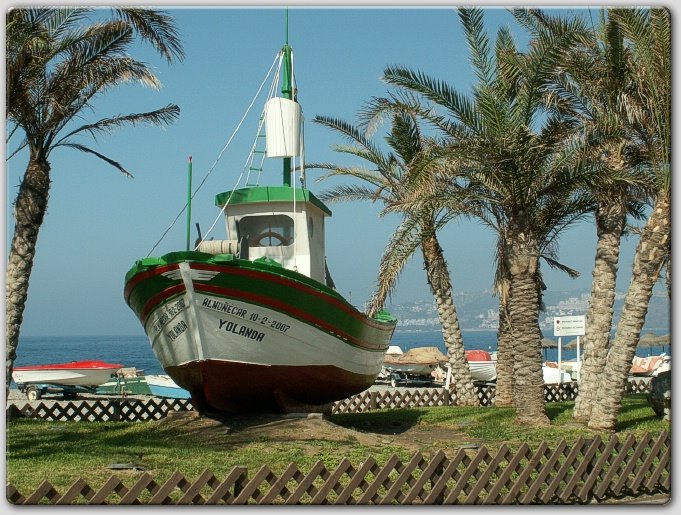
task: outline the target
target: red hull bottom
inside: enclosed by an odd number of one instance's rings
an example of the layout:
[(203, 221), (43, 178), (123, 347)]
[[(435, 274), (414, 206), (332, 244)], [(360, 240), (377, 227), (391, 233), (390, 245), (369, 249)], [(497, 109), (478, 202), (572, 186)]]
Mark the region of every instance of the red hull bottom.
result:
[(307, 411), (304, 407), (321, 406), (346, 398), (365, 390), (374, 384), (375, 376), (354, 374), (332, 366), (268, 366), (219, 361), (205, 361), (167, 368), (167, 372), (178, 385), (190, 391), (193, 405), (200, 412), (218, 411), (233, 413), (259, 412), (264, 413)]

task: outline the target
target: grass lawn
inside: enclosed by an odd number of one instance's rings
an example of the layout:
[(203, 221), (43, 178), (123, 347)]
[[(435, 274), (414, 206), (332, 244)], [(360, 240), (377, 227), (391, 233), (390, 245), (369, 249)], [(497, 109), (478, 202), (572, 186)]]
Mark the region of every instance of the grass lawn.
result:
[[(404, 461), (413, 455), (413, 450), (407, 450), (393, 434), (402, 433), (404, 438), (418, 433), (420, 451), (427, 457), (439, 448), (451, 455), (463, 445), (486, 446), (491, 452), (504, 443), (515, 449), (524, 441), (534, 449), (541, 441), (576, 440), (579, 436), (594, 437), (594, 432), (572, 422), (570, 415), (575, 402), (547, 403), (551, 427), (530, 429), (519, 426), (514, 422), (515, 410), (510, 408), (470, 408), (448, 407), (384, 410), (360, 414), (343, 414), (329, 417), (329, 421), (348, 430), (339, 438), (300, 439), (293, 435), (289, 438), (279, 439), (260, 434), (251, 439), (236, 431), (188, 431), (161, 421), (129, 423), (49, 422), (18, 419), (7, 423), (6, 461), (7, 481), (25, 495), (34, 491), (43, 480), (47, 480), (62, 493), (78, 478), (83, 478), (93, 487), (101, 486), (112, 474), (131, 483), (144, 472), (137, 470), (110, 470), (109, 464), (136, 464), (154, 476), (161, 483), (177, 470), (191, 481), (208, 468), (219, 478), (224, 478), (235, 465), (247, 466), (250, 475), (266, 463), (276, 474), (293, 461), (305, 472), (319, 459), (331, 470), (346, 455), (356, 467), (370, 455), (383, 464), (391, 454), (398, 454)], [(617, 432), (638, 434), (670, 430), (670, 423), (658, 419), (642, 394), (625, 396)], [(440, 439), (430, 439), (430, 434), (438, 435)]]

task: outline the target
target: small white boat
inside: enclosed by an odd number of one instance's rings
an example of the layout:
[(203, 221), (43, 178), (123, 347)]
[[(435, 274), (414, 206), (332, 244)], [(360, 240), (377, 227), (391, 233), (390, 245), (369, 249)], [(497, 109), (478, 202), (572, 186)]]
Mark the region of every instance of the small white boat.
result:
[(544, 363), (542, 367), (544, 383), (549, 384), (568, 383), (572, 381), (572, 378), (570, 373), (558, 369), (556, 364), (551, 363), (551, 365), (545, 364)]
[(400, 348), (396, 346), (390, 346), (388, 351), (384, 359), (383, 367), (391, 372), (397, 372), (405, 374), (430, 376), (435, 368), (448, 362), (448, 358), (436, 347), (419, 347), (410, 349), (406, 352), (402, 352)]
[(663, 366), (663, 370), (670, 369), (671, 365), (671, 358), (664, 353), (660, 355), (644, 357), (634, 356), (629, 374), (635, 376), (654, 376), (659, 373), (658, 369)]
[(661, 362), (656, 367), (651, 374), (654, 378), (660, 374), (671, 370), (671, 356), (667, 355), (663, 353), (660, 357), (662, 358)]
[(146, 382), (152, 395), (159, 397), (186, 399), (190, 398), (190, 392), (187, 390), (182, 388), (174, 382), (170, 376), (166, 375), (146, 375)]
[(491, 382), (496, 380), (496, 363), (492, 361), (468, 361), (469, 367), (473, 381), (478, 381)]
[(495, 356), (488, 352), (483, 350), (470, 350), (466, 352), (466, 356), (473, 381), (490, 382), (495, 381), (497, 376), (496, 371), (496, 361)]
[(13, 367), (12, 378), (17, 385), (40, 384), (91, 387), (99, 386), (107, 382), (116, 371), (122, 368), (123, 364), (114, 364), (96, 360), (88, 360), (84, 361), (75, 361), (68, 363)]

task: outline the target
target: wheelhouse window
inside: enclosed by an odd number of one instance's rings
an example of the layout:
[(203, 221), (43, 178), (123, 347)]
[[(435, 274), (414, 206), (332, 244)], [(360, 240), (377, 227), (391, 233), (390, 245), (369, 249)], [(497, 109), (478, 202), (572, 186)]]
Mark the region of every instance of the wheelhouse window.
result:
[(293, 243), (293, 221), (291, 217), (284, 215), (271, 215), (267, 216), (248, 216), (241, 219), (238, 226), (239, 232), (239, 237), (246, 236), (248, 240), (249, 247), (289, 246)]

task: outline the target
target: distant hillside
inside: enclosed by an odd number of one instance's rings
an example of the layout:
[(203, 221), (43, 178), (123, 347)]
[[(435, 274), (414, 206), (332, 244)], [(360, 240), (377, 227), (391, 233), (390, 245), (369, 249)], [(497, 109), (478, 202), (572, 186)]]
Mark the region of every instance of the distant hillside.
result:
[[(498, 326), (498, 299), (488, 291), (459, 293), (454, 296), (460, 324), (463, 330), (473, 330), (477, 329), (496, 330)], [(556, 292), (544, 292), (544, 310), (540, 314), (540, 324), (545, 334), (552, 330), (553, 317), (568, 315), (585, 315), (588, 308), (589, 291), (560, 291)], [(406, 303), (387, 305), (388, 311), (399, 319), (398, 328), (413, 330), (437, 330), (440, 326), (434, 301), (415, 301)], [(659, 289), (651, 299), (644, 330), (669, 329), (671, 317), (670, 303), (665, 290)], [(614, 325), (618, 323), (621, 310), (623, 305), (624, 293), (617, 292), (615, 304)]]

